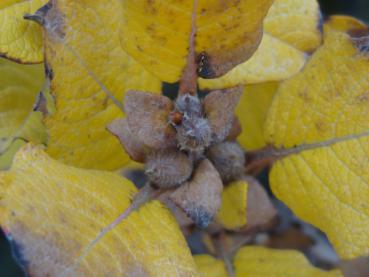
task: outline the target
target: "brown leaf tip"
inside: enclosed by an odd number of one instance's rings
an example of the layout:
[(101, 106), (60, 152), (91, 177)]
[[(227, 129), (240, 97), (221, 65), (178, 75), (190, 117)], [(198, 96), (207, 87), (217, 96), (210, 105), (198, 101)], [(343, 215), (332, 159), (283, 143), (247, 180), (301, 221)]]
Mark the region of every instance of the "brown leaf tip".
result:
[(196, 226), (202, 229), (206, 228), (213, 220), (214, 216), (214, 214), (209, 212), (206, 208), (202, 206), (195, 203), (190, 203), (186, 206), (190, 208), (188, 208), (184, 210), (184, 211), (189, 218), (192, 219)]
[(369, 28), (364, 28), (366, 29), (355, 29), (348, 31), (348, 33), (350, 36), (354, 45), (360, 52), (364, 54), (368, 54), (369, 52)]
[(23, 17), (25, 19), (34, 21), (44, 27), (50, 37), (51, 38), (57, 40), (61, 40), (65, 37), (64, 28), (64, 20), (63, 16), (57, 8), (53, 5), (51, 1), (38, 9), (34, 15), (27, 14)]

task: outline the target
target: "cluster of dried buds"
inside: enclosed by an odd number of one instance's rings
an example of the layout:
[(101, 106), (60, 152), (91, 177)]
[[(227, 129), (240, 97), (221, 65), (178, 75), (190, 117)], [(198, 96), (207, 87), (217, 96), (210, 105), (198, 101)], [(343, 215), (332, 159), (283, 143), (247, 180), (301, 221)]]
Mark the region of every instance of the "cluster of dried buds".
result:
[(153, 188), (167, 189), (170, 193), (169, 198), (178, 206), (200, 227), (206, 227), (213, 219), (221, 205), (221, 195), (224, 185), (243, 176), (245, 160), (244, 152), (234, 139), (241, 133), (239, 122), (233, 113), (242, 93), (242, 88), (232, 88), (232, 89), (212, 91), (201, 100), (196, 94), (182, 93), (174, 101), (164, 96), (135, 91), (130, 91), (126, 93), (124, 102), (126, 118), (116, 120), (107, 127), (113, 134), (117, 136), (132, 160), (145, 164), (145, 173), (148, 177), (149, 183)]

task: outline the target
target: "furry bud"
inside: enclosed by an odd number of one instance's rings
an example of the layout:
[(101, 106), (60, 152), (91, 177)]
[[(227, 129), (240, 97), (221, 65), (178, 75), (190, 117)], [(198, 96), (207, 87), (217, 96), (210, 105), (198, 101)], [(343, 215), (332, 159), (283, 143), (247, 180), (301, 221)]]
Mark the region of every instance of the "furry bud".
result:
[(178, 186), (190, 178), (193, 169), (193, 165), (191, 161), (186, 154), (177, 150), (160, 150), (162, 151), (157, 151), (150, 155), (149, 156), (145, 165), (145, 172), (148, 177), (149, 181), (155, 185), (161, 188), (168, 188)]
[(202, 116), (203, 112), (202, 109), (202, 104), (200, 100), (197, 96), (195, 96), (188, 94), (183, 94), (185, 95), (180, 95), (177, 99), (175, 105), (176, 110), (180, 111), (181, 113), (186, 114), (189, 116)]
[(245, 157), (243, 149), (235, 142), (224, 142), (212, 146), (209, 148), (206, 154), (213, 164), (219, 173), (222, 179), (225, 183), (238, 179), (243, 175), (244, 171), (245, 161)]
[(188, 94), (183, 94), (185, 95), (180, 95), (176, 101), (176, 111), (181, 113), (182, 116), (180, 124), (174, 125), (176, 129), (177, 133), (176, 139), (177, 137), (178, 146), (183, 150), (191, 152), (202, 153), (206, 147), (210, 146), (211, 140), (211, 129), (207, 119), (204, 116), (202, 108), (202, 104), (200, 100), (197, 96), (193, 96)]

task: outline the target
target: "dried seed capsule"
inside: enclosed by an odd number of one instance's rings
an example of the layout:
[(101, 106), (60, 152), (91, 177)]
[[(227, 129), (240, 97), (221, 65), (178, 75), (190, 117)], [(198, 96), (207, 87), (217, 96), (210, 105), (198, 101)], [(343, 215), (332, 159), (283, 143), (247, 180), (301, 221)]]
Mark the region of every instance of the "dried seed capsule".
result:
[(212, 146), (208, 149), (206, 155), (212, 162), (215, 167), (218, 171), (224, 183), (226, 183), (239, 178), (244, 174), (245, 157), (243, 149), (235, 142), (224, 142)]
[(145, 165), (145, 172), (149, 179), (149, 181), (161, 188), (168, 188), (178, 186), (190, 178), (193, 169), (193, 165), (191, 161), (186, 154), (177, 150), (173, 149), (174, 150), (163, 150), (157, 151), (152, 154), (147, 158), (147, 162)]

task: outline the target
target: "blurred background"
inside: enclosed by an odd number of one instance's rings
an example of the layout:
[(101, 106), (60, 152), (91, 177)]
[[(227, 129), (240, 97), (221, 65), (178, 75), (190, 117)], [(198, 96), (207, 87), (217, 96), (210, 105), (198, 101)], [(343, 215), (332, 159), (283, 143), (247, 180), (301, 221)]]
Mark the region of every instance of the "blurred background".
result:
[[(320, 0), (321, 7), (323, 14), (325, 18), (332, 14), (346, 14), (354, 16), (366, 22), (369, 22), (369, 0)], [(11, 277), (23, 276), (21, 269), (17, 265), (14, 260), (11, 253), (11, 248), (4, 235), (0, 230), (0, 277), (13, 276)]]

